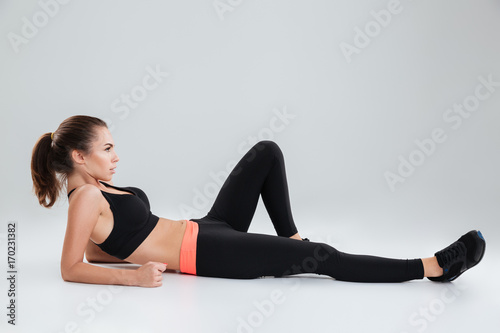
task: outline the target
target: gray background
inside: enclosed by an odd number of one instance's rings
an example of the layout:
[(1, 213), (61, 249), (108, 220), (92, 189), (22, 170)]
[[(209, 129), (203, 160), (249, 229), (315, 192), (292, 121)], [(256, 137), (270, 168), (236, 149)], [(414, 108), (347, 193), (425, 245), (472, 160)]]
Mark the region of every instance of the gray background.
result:
[[(294, 218), (302, 236), (329, 243), (344, 251), (398, 257), (428, 257), (470, 229), (481, 229), (489, 244), (484, 263), (467, 275), (476, 278), (468, 286), (476, 286), (495, 266), (499, 240), (500, 130), (500, 85), (456, 128), (444, 119), (447, 110), (472, 99), (481, 77), (500, 82), (500, 44), (498, 40), (500, 5), (498, 1), (400, 1), (400, 11), (348, 61), (341, 50), (342, 43), (355, 44), (356, 30), (375, 25), (373, 13), (387, 8), (391, 1), (219, 1), (232, 9), (219, 14), (212, 1), (73, 1), (51, 8), (53, 14), (26, 43), (14, 48), (8, 36), (21, 35), (25, 20), (44, 19), (38, 1), (0, 1), (0, 89), (2, 162), (0, 168), (3, 189), (0, 202), (0, 241), (4, 249), (7, 221), (18, 221), (19, 307), (19, 325), (28, 325), (32, 319), (42, 320), (39, 310), (43, 303), (28, 291), (38, 292), (32, 274), (53, 284), (54, 288), (71, 288), (59, 278), (58, 268), (66, 221), (67, 203), (65, 196), (50, 211), (39, 206), (31, 191), (30, 164), (32, 147), (41, 134), (55, 130), (62, 120), (77, 113), (101, 117), (109, 123), (120, 159), (113, 182), (120, 186), (136, 186), (146, 190), (155, 214), (172, 219), (201, 217), (208, 211), (220, 186), (211, 175), (226, 172), (257, 139), (274, 140), (282, 148), (285, 158)], [(401, 158), (419, 155), (416, 140), (427, 140), (435, 128), (442, 129), (447, 138), (392, 192), (384, 173), (397, 173)], [(127, 113), (112, 103), (123, 95), (139, 91), (149, 67), (169, 74)], [(420, 303), (408, 303), (406, 312), (377, 316), (376, 323), (386, 323), (384, 331), (411, 331), (406, 321)], [(261, 202), (249, 231), (267, 233), (274, 231)], [(50, 331), (60, 331), (80, 300), (62, 307), (61, 319), (56, 318)], [(491, 312), (500, 307), (491, 289), (484, 289), (483, 303)], [(428, 332), (461, 317), (447, 310)], [(276, 330), (279, 316), (271, 316), (258, 331)], [(81, 327), (85, 332), (98, 323), (104, 328), (107, 316)], [(356, 331), (348, 313), (337, 322)], [(104, 287), (81, 285), (81, 297), (90, 289)], [(291, 115), (285, 122), (279, 120), (278, 113)], [(485, 325), (499, 320), (485, 315)], [(230, 306), (233, 320), (240, 311)], [(282, 316), (294, 316), (293, 310), (283, 311)], [(307, 309), (294, 315), (307, 318)], [(220, 328), (220, 321), (206, 328)], [(63, 305), (68, 294), (60, 294)], [(370, 292), (369, 286), (356, 286)]]

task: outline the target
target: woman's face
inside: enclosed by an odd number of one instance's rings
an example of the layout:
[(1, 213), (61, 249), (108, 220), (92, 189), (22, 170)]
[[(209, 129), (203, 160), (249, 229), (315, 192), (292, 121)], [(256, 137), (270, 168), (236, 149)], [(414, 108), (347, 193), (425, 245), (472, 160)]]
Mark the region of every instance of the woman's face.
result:
[(97, 136), (96, 140), (93, 142), (90, 154), (84, 156), (86, 172), (97, 180), (110, 181), (115, 172), (116, 164), (119, 160), (118, 156), (114, 149), (114, 141), (107, 127), (98, 127), (96, 130)]

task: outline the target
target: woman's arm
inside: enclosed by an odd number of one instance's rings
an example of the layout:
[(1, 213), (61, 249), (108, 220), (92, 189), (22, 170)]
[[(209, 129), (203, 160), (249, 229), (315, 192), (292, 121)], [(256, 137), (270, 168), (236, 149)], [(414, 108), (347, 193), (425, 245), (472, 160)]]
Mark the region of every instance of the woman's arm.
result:
[(95, 266), (84, 262), (78, 262), (73, 264), (69, 270), (62, 271), (62, 276), (65, 281), (70, 282), (76, 282), (96, 284), (111, 284), (116, 285), (139, 286), (136, 276), (136, 270), (120, 269), (107, 268)]
[(61, 260), (61, 272), (62, 278), (66, 281), (89, 283), (106, 284), (135, 285), (136, 281), (134, 281), (135, 270), (127, 270), (107, 268), (94, 266), (83, 262), (84, 253), (92, 232), (101, 213), (101, 199), (99, 191), (97, 187), (90, 185), (84, 185), (82, 188), (75, 192), (68, 210), (68, 219)]

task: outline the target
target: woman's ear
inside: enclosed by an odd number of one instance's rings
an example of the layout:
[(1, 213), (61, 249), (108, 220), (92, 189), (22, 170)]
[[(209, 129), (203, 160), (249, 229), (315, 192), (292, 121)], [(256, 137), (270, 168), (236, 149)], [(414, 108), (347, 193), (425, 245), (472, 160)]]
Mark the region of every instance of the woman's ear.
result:
[(80, 151), (76, 150), (74, 150), (71, 152), (71, 156), (74, 163), (80, 164), (84, 164), (85, 162), (84, 156), (83, 155)]

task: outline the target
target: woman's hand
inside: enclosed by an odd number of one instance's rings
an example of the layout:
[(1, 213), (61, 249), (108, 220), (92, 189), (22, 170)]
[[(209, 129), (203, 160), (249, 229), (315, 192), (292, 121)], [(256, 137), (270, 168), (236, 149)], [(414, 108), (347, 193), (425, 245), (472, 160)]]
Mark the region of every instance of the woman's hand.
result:
[(143, 287), (158, 287), (162, 285), (162, 274), (166, 269), (167, 265), (166, 263), (162, 263), (149, 261), (136, 270), (137, 276), (137, 285)]

